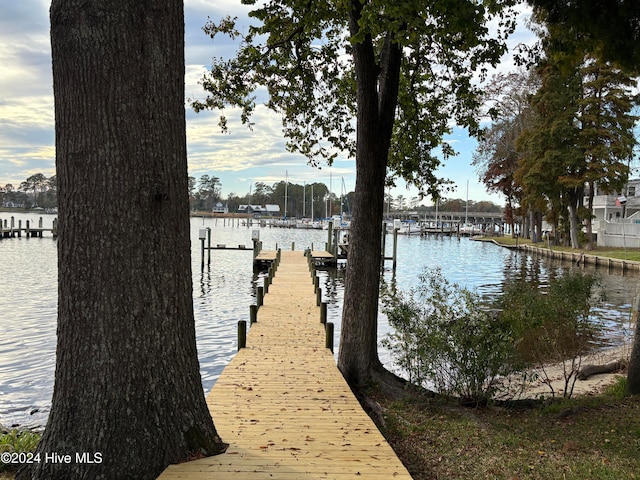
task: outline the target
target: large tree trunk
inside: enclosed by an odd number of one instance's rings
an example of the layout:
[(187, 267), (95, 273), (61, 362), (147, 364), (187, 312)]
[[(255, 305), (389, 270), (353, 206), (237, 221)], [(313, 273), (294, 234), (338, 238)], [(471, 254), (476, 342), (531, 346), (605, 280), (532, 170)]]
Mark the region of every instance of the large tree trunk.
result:
[[(382, 49), (378, 64), (371, 37), (367, 35), (362, 42), (354, 44), (353, 53), (356, 73), (357, 95), (356, 185), (353, 206), (353, 218), (350, 229), (350, 249), (347, 263), (338, 366), (349, 383), (354, 386), (365, 385), (376, 379), (383, 370), (377, 351), (377, 324), (380, 276), (380, 258), (385, 179), (388, 155), (398, 94), (401, 53), (399, 47), (388, 38)], [(350, 28), (353, 36), (358, 32), (361, 3), (356, 0), (353, 5), (350, 17)]]
[(640, 394), (640, 313), (638, 310), (640, 306), (640, 300), (636, 300), (635, 305), (635, 319), (636, 321), (634, 337), (632, 348), (630, 355), (627, 373), (627, 391), (631, 394), (637, 395)]
[(205, 403), (196, 350), (192, 296), (184, 102), (184, 20), (181, 0), (52, 0), (51, 27), (55, 104), (60, 227), (58, 241), (59, 286), (58, 297), (58, 344), (52, 411), (38, 450), (43, 460), (46, 454), (70, 455), (71, 463), (42, 462), (20, 472), (17, 478), (90, 479), (155, 478), (168, 464), (188, 459), (192, 455), (213, 455), (224, 450)]
[(590, 182), (589, 185), (588, 201), (588, 205), (587, 210), (588, 212), (585, 224), (586, 224), (586, 238), (587, 236), (586, 245), (586, 250), (594, 250), (593, 239), (593, 211), (594, 191), (595, 187), (594, 182)]
[(568, 211), (570, 234), (571, 247), (575, 249), (579, 248), (578, 228), (579, 228), (578, 222), (577, 209), (576, 205), (572, 202), (568, 207)]

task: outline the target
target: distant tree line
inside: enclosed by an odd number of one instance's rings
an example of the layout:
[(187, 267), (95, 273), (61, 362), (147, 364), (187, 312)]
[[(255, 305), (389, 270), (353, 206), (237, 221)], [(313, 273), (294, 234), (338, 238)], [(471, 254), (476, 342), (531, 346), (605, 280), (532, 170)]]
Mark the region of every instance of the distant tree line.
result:
[(17, 187), (12, 184), (7, 184), (0, 187), (0, 205), (7, 207), (15, 207), (28, 209), (36, 207), (51, 208), (57, 207), (57, 181), (55, 175), (48, 178), (43, 173), (38, 173), (29, 177)]
[[(198, 181), (194, 176), (189, 177), (189, 192), (192, 211), (212, 211), (218, 202), (227, 207), (230, 213), (237, 212), (240, 205), (279, 205), (280, 215), (295, 218), (321, 218), (341, 214), (351, 214), (354, 192), (349, 192), (339, 196), (328, 189), (324, 183), (298, 184), (282, 181), (269, 185), (263, 182), (256, 182), (245, 196), (239, 196), (233, 192), (224, 197), (222, 195), (220, 178), (203, 174)], [(438, 207), (441, 211), (462, 212), (466, 209), (475, 212), (501, 212), (504, 208), (489, 201), (467, 201), (460, 199), (441, 199)], [(423, 199), (419, 197), (407, 198), (402, 195), (394, 197), (387, 193), (385, 197), (385, 213), (411, 210), (419, 212), (429, 211), (436, 208), (432, 205), (425, 205)]]
[(263, 182), (256, 182), (247, 194), (240, 196), (233, 192), (229, 193), (226, 198), (221, 195), (221, 184), (219, 178), (204, 175), (198, 180), (194, 177), (189, 177), (189, 193), (192, 211), (211, 211), (216, 204), (220, 203), (227, 206), (230, 213), (237, 212), (240, 205), (278, 205), (280, 209), (280, 215), (297, 218), (322, 218), (343, 212), (347, 214), (350, 213), (350, 200), (353, 195), (352, 191), (341, 198), (329, 190), (325, 184), (316, 182), (302, 185), (283, 181), (268, 185)]

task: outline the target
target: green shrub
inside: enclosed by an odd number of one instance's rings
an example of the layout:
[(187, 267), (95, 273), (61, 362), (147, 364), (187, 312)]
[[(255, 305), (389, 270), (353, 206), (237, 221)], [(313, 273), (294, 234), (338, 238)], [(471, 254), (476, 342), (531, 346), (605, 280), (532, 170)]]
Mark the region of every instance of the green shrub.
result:
[[(7, 433), (0, 434), (0, 453), (30, 453), (34, 452), (40, 440), (40, 435), (29, 431), (21, 431), (13, 429)], [(0, 461), (0, 472), (14, 471), (20, 465), (17, 463), (5, 463)]]
[(600, 331), (599, 327), (590, 316), (593, 307), (601, 300), (601, 296), (593, 295), (593, 291), (599, 291), (599, 278), (594, 275), (571, 271), (559, 277), (551, 279), (546, 290), (541, 289), (536, 285), (520, 280), (511, 281), (506, 284), (503, 294), (496, 307), (501, 310), (501, 318), (512, 328), (519, 356), (525, 363), (540, 370), (542, 381), (548, 385), (553, 397), (556, 393), (544, 367), (550, 363), (562, 363), (564, 379), (563, 397), (571, 397), (583, 356), (592, 350)]
[(411, 382), (433, 388), (438, 392), (457, 396), (464, 402), (484, 403), (498, 393), (504, 386), (503, 378), (520, 371), (520, 366), (514, 362), (515, 354), (511, 326), (481, 305), (479, 296), (474, 292), (447, 281), (439, 269), (425, 271), (420, 277), (420, 286), (405, 293), (384, 293), (383, 298), (385, 312), (394, 331), (386, 336), (382, 343), (391, 353), (397, 366), (406, 372)]

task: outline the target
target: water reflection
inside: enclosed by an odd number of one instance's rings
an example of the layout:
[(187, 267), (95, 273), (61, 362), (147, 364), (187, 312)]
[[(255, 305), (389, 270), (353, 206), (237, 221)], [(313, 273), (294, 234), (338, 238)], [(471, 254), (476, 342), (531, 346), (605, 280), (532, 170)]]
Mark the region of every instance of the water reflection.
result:
[[(0, 424), (44, 425), (48, 414), (52, 391), (55, 359), (57, 300), (57, 266), (56, 241), (46, 237), (0, 240), (0, 255), (5, 273), (0, 278), (0, 313)], [(251, 236), (254, 229), (213, 219), (193, 219), (191, 225), (193, 298), (198, 351), (204, 390), (208, 391), (237, 349), (237, 321), (249, 319), (250, 306), (256, 302), (256, 288), (263, 285), (264, 272), (254, 272), (251, 257)], [(522, 278), (541, 286), (570, 267), (481, 242), (445, 237), (400, 237), (398, 247), (398, 269), (394, 274), (389, 261), (384, 264), (383, 279), (403, 290), (416, 285), (419, 276), (426, 267), (440, 267), (447, 280), (476, 290), (485, 298), (493, 298), (501, 292), (505, 281), (512, 278)], [(637, 273), (611, 274), (601, 270), (603, 283), (608, 295), (606, 302), (596, 310), (594, 320), (604, 324), (612, 343), (629, 338), (631, 309), (637, 286)], [(327, 240), (327, 231), (260, 228), (259, 233), (265, 249), (290, 248), (293, 242), (299, 252), (313, 243), (316, 249), (322, 248)], [(344, 281), (344, 269), (318, 269), (324, 301), (328, 304), (327, 319), (335, 324), (335, 352), (338, 352)], [(211, 263), (202, 269), (198, 230), (202, 226), (212, 228), (212, 244), (247, 245), (248, 251), (211, 251)], [(379, 319), (379, 339), (389, 331), (386, 319), (382, 314)], [(386, 351), (380, 351), (381, 360), (388, 365), (392, 362)], [(393, 247), (388, 236), (386, 256), (391, 256)], [(45, 217), (45, 227), (54, 217)]]

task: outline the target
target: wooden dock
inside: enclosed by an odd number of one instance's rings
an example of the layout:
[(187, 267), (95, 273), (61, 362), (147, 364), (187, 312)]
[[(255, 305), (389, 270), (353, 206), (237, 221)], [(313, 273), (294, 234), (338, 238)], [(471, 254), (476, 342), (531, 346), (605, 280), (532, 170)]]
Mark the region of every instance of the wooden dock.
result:
[[(318, 251), (314, 250), (309, 252), (314, 263), (319, 264), (326, 264), (335, 265), (336, 257), (332, 253), (325, 251)], [(259, 254), (254, 259), (254, 264), (263, 266), (267, 266), (274, 262), (277, 256), (277, 251), (273, 250), (261, 250)], [(302, 256), (304, 252), (298, 251), (297, 254)]]
[(18, 220), (17, 226), (14, 217), (11, 217), (10, 221), (5, 219), (5, 220), (0, 219), (0, 240), (4, 238), (21, 238), (23, 234), (28, 238), (31, 237), (38, 237), (42, 239), (44, 232), (51, 232), (53, 238), (57, 237), (57, 219), (54, 219), (53, 226), (52, 228), (43, 228), (43, 219), (40, 217), (37, 228), (32, 226), (30, 220), (26, 220), (24, 227), (22, 224), (22, 220)]
[(206, 399), (219, 434), (230, 446), (224, 454), (168, 467), (159, 478), (166, 480), (215, 478), (239, 480), (273, 479), (292, 480), (319, 479), (412, 479), (409, 474), (373, 422), (363, 410), (336, 366), (332, 352), (325, 347), (325, 329), (320, 320), (320, 311), (306, 257), (299, 251), (282, 251), (276, 273), (246, 339), (246, 348), (242, 348), (223, 371)]

